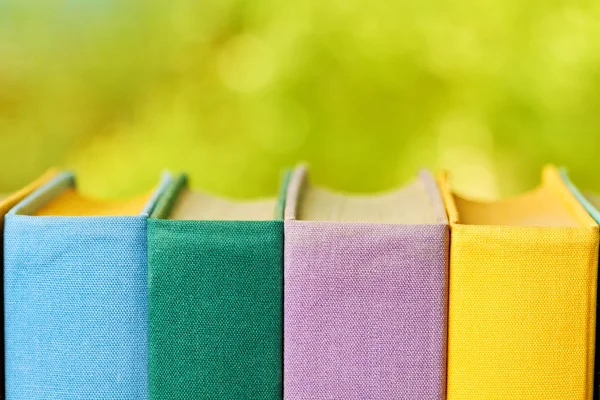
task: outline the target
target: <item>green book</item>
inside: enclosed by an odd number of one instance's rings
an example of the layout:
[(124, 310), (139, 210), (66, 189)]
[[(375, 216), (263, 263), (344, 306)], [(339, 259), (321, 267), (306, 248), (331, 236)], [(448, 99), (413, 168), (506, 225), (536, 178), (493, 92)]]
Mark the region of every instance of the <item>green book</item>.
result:
[(187, 186), (185, 175), (174, 180), (161, 199), (148, 222), (149, 312), (149, 391), (151, 400), (192, 399), (280, 399), (282, 395), (283, 232), (283, 211), (284, 193), (277, 199), (237, 202), (190, 190)]

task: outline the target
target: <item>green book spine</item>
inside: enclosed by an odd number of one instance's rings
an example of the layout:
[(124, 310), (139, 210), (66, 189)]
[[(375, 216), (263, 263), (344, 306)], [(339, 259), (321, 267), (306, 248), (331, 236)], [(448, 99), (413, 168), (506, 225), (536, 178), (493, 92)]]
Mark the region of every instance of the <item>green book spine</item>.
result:
[(186, 179), (180, 178), (163, 199), (148, 224), (149, 300), (149, 375), (150, 399), (278, 399), (282, 397), (282, 358), (283, 224), (282, 220), (262, 221), (201, 221), (164, 219)]

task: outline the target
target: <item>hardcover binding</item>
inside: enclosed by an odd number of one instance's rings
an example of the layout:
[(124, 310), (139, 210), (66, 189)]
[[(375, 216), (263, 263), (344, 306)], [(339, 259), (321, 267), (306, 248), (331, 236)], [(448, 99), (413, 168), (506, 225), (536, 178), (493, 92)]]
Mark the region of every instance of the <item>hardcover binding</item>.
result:
[[(115, 216), (69, 216), (69, 206), (61, 211), (62, 215), (47, 215), (43, 210), (48, 207), (56, 211), (65, 207), (60, 196), (74, 194), (75, 182), (73, 174), (61, 173), (11, 210), (5, 219), (5, 309), (6, 387), (7, 399), (124, 399), (147, 399), (147, 272), (146, 219), (153, 208), (160, 188), (146, 201), (146, 205), (137, 215)], [(75, 215), (85, 215), (88, 211), (82, 202), (73, 202)], [(164, 176), (161, 187), (170, 179)]]
[[(180, 219), (168, 219), (177, 215), (175, 211), (187, 191), (186, 178), (182, 175), (172, 183), (149, 221), (148, 237), (149, 253), (149, 368), (150, 399), (154, 400), (185, 399), (279, 399), (282, 392), (282, 343), (283, 237), (282, 204), (272, 206), (277, 215), (266, 220), (194, 220), (193, 215)], [(202, 214), (207, 211), (200, 206), (195, 209)]]
[(441, 176), (440, 183), (448, 211), (451, 228), (448, 345), (448, 400), (489, 399), (589, 399), (592, 393), (597, 265), (598, 257), (598, 227), (567, 189), (555, 167), (546, 167), (542, 174), (542, 186), (524, 195), (490, 203), (467, 200), (452, 192), (445, 176)]
[(423, 171), (415, 184), (420, 188), (420, 195), (406, 198), (395, 206), (410, 214), (427, 204), (430, 223), (401, 224), (299, 220), (307, 186), (306, 168), (300, 166), (291, 177), (285, 211), (284, 399), (443, 399), (445, 393), (448, 226), (440, 194), (432, 177)]
[[(56, 170), (50, 169), (41, 176), (26, 186), (10, 195), (0, 201), (0, 233), (2, 241), (0, 247), (0, 260), (4, 261), (4, 219), (6, 214), (17, 204), (34, 191), (54, 177), (59, 172)], [(0, 363), (0, 399), (5, 399), (5, 374), (4, 343), (3, 339), (0, 343), (0, 352), (2, 359)], [(0, 327), (0, 337), (4, 337), (4, 295), (3, 291), (4, 289), (2, 286), (0, 294), (0, 298), (2, 302), (2, 306), (0, 308), (0, 313), (2, 320)], [(2, 265), (1, 275), (2, 277), (2, 281), (4, 281), (3, 275), (4, 271), (3, 264)]]
[[(600, 213), (599, 209), (600, 205), (600, 196), (594, 194), (581, 192), (569, 177), (566, 169), (561, 167), (560, 172), (563, 180), (571, 192), (579, 201), (594, 220), (598, 223), (600, 223)], [(596, 318), (595, 341), (596, 345), (595, 349), (594, 366), (594, 381), (593, 398), (596, 400), (600, 397), (600, 352), (598, 348), (599, 339), (597, 325), (599, 309), (598, 306), (598, 297), (596, 294)]]

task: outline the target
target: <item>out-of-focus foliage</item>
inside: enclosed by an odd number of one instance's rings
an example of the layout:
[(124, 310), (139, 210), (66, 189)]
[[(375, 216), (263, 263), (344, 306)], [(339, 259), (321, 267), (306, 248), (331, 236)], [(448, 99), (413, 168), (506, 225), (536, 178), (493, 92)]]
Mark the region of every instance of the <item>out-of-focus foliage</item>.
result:
[(374, 191), (397, 185), (415, 174), (421, 166), (451, 169), (458, 189), (475, 196), (493, 196), (521, 191), (537, 183), (540, 166), (548, 161), (567, 165), (580, 185), (600, 189), (595, 162), (600, 150), (600, 3), (593, 1), (441, 0), (405, 1), (310, 0), (128, 1), (0, 0), (0, 188), (7, 190), (26, 182), (51, 164), (77, 169), (83, 191), (100, 196), (125, 196), (152, 186), (163, 167), (189, 171), (193, 185), (234, 196), (257, 196), (275, 193), (282, 168), (303, 159), (311, 164), (315, 181), (341, 190)]

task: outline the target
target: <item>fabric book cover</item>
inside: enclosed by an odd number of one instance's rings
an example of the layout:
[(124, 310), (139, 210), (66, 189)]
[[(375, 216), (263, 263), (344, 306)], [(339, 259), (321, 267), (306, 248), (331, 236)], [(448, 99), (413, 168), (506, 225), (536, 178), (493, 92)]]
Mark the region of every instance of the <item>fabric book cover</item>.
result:
[[(596, 222), (600, 224), (600, 195), (593, 193), (581, 191), (571, 180), (569, 177), (566, 169), (562, 168), (560, 171), (564, 182), (569, 188), (573, 194), (580, 202)], [(600, 352), (597, 345), (595, 349), (594, 374), (594, 399), (600, 398)], [(596, 321), (598, 321), (598, 314), (600, 310), (597, 306), (598, 302), (598, 297), (596, 297)], [(596, 326), (595, 338), (595, 342), (598, 343), (598, 330)]]
[(101, 400), (142, 400), (148, 398), (147, 373), (147, 271), (146, 220), (162, 187), (169, 182), (166, 175), (155, 192), (131, 200), (118, 202), (106, 202), (85, 197), (77, 191), (73, 173), (60, 173), (13, 208), (5, 217), (4, 291), (5, 306), (6, 400), (92, 399)]
[(434, 179), (424, 170), (412, 184), (397, 190), (370, 196), (341, 194), (309, 184), (305, 166), (295, 170), (290, 180), (285, 208), (284, 313), (284, 398), (289, 400), (308, 399), (411, 399), (444, 399), (445, 390), (447, 290), (448, 223), (441, 196)]
[[(0, 249), (0, 261), (4, 259), (3, 255), (4, 245), (3, 247), (4, 237), (4, 218), (7, 212), (27, 196), (54, 177), (59, 172), (52, 169), (46, 172), (41, 176), (26, 186), (15, 192), (7, 196), (0, 196), (0, 234), (2, 239)], [(4, 370), (4, 343), (3, 339), (0, 343), (0, 354), (2, 358), (0, 365), (0, 399), (5, 399)], [(4, 309), (3, 302), (4, 296), (2, 287), (2, 291), (0, 294), (0, 300), (3, 304), (0, 308), (0, 314), (2, 319), (2, 323), (0, 326), (0, 337), (4, 338)], [(3, 267), (1, 272), (3, 275)]]
[(254, 201), (233, 201), (189, 189), (183, 175), (171, 184), (149, 220), (148, 236), (149, 266), (149, 373), (150, 395), (151, 400), (236, 399), (280, 399), (282, 391), (283, 223), (282, 218), (284, 197)]
[(448, 345), (448, 400), (489, 399), (557, 399), (586, 400), (591, 398), (593, 378), (597, 266), (598, 258), (598, 226), (567, 188), (556, 168), (549, 166), (543, 170), (541, 186), (525, 194), (497, 201), (485, 202), (466, 199), (453, 192), (445, 175), (441, 177), (440, 182), (451, 225)]

